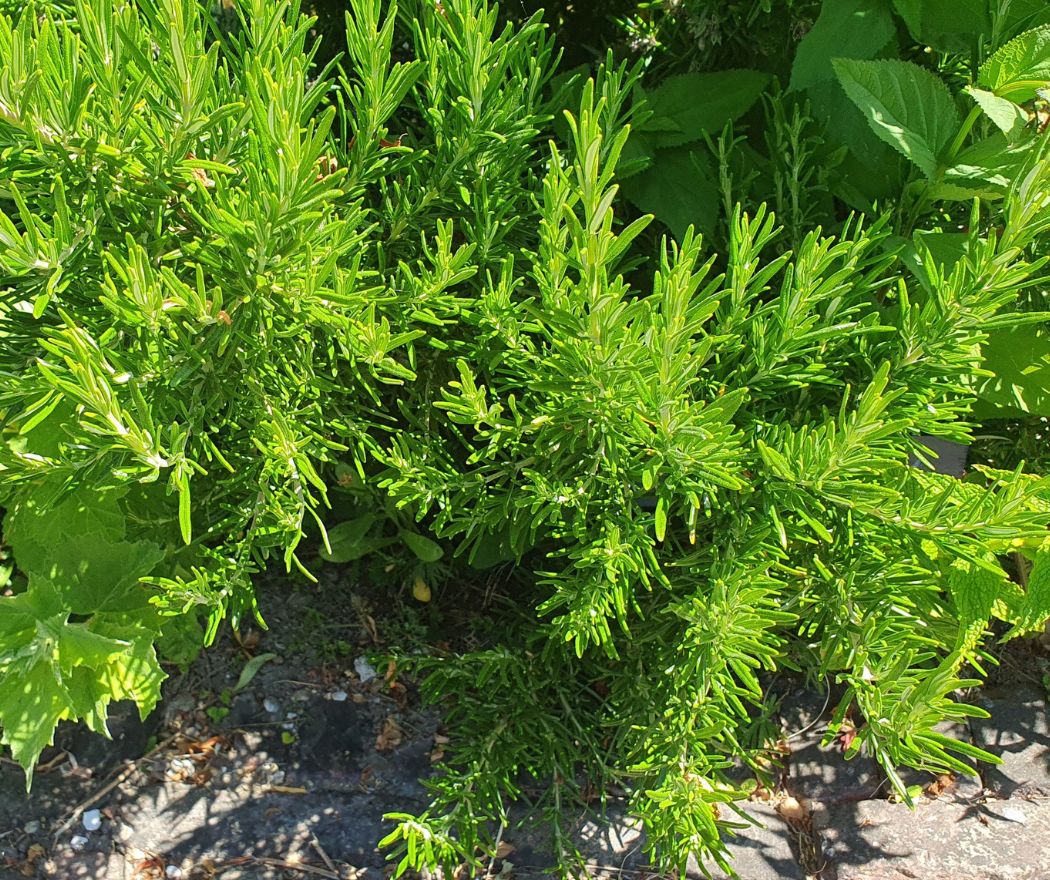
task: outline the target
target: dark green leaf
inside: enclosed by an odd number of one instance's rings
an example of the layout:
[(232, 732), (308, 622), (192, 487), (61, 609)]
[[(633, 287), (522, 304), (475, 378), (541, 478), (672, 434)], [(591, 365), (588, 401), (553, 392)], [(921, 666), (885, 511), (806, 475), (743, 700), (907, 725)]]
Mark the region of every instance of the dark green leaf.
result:
[(692, 225), (706, 234), (711, 234), (717, 225), (719, 210), (719, 193), (715, 182), (716, 176), (709, 159), (701, 152), (685, 146), (656, 152), (654, 166), (623, 182), (623, 193), (642, 210), (651, 213), (669, 228), (677, 239), (682, 239), (688, 226)]
[(794, 90), (806, 89), (816, 84), (834, 79), (835, 75), (832, 65), (833, 58), (869, 59), (876, 57), (884, 46), (894, 38), (895, 30), (892, 15), (885, 0), (824, 0), (819, 17), (813, 27), (799, 43), (791, 73), (790, 88)]
[(417, 558), (426, 563), (434, 563), (440, 560), (444, 555), (444, 550), (438, 543), (423, 535), (405, 530), (401, 532), (401, 538)]
[(672, 147), (700, 140), (705, 133), (718, 135), (726, 123), (737, 119), (747, 112), (758, 98), (769, 81), (769, 75), (755, 70), (739, 69), (707, 73), (691, 73), (671, 77), (646, 95), (656, 128), (649, 129), (644, 126), (639, 130), (648, 132), (655, 147)]

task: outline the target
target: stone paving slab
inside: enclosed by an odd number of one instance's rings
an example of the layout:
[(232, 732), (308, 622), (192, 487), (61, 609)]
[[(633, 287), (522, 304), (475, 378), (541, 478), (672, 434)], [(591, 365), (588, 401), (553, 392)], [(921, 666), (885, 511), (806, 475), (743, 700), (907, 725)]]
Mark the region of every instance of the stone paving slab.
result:
[[(649, 865), (644, 850), (644, 834), (638, 823), (625, 815), (619, 805), (611, 805), (604, 821), (591, 817), (581, 817), (566, 830), (570, 838), (588, 860), (588, 878), (661, 878)], [(772, 806), (757, 802), (747, 802), (741, 805), (757, 823), (740, 829), (726, 840), (733, 868), (742, 880), (805, 880), (806, 875), (799, 865), (791, 846), (792, 832)], [(516, 848), (507, 856), (514, 880), (550, 880), (553, 875), (551, 855), (553, 848), (548, 834), (543, 828), (508, 832), (504, 839)], [(685, 877), (691, 880), (709, 877), (713, 880), (729, 880), (730, 876), (712, 862), (705, 862), (706, 874), (695, 859), (690, 859)]]
[(971, 806), (941, 801), (924, 801), (913, 812), (902, 804), (874, 800), (853, 804), (833, 804), (813, 816), (827, 865), (821, 876), (830, 880), (1046, 880), (1050, 876), (1050, 803), (1013, 800)]
[(790, 794), (800, 800), (830, 802), (865, 800), (885, 794), (888, 788), (874, 760), (865, 755), (858, 755), (848, 761), (843, 758), (842, 750), (834, 743), (826, 747), (820, 744), (827, 728), (822, 724), (804, 736), (794, 745), (789, 760), (789, 771), (785, 786)]
[(981, 772), (985, 786), (1000, 797), (1050, 797), (1050, 714), (1047, 709), (1046, 695), (1035, 688), (987, 689), (977, 703), (992, 714), (990, 718), (970, 720), (976, 746), (1002, 758), (1002, 765), (982, 765)]
[[(742, 805), (747, 813), (761, 824), (738, 830), (734, 836), (727, 839), (732, 866), (742, 880), (805, 880), (805, 873), (799, 864), (790, 843), (793, 834), (785, 822), (772, 806), (756, 802), (749, 802)], [(706, 865), (713, 880), (729, 880), (730, 876), (711, 862)], [(698, 878), (708, 876), (701, 872), (698, 865), (691, 863), (688, 878)]]
[(887, 787), (875, 761), (864, 755), (859, 755), (848, 761), (844, 760), (841, 749), (835, 742), (824, 748), (820, 743), (827, 732), (831, 713), (841, 696), (839, 687), (823, 694), (809, 689), (800, 688), (786, 692), (777, 710), (777, 718), (790, 749), (785, 787), (791, 795), (801, 800), (834, 802), (841, 800), (853, 801), (879, 796)]

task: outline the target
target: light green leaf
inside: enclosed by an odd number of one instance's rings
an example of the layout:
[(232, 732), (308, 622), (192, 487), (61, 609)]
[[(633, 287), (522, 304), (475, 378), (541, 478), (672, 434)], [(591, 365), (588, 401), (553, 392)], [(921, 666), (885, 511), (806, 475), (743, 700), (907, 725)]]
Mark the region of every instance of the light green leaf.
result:
[[(27, 772), (27, 784), (31, 782), (32, 767), (43, 748), (52, 742), (55, 725), (65, 719), (83, 719), (92, 730), (106, 735), (106, 711), (110, 700), (133, 699), (144, 716), (156, 705), (163, 676), (153, 650), (154, 632), (132, 623), (109, 623), (104, 615), (85, 623), (70, 623), (65, 612), (37, 619), (30, 630), (19, 624), (16, 634), (6, 628), (2, 633), (3, 653), (0, 657), (0, 724), (4, 743)], [(31, 581), (29, 593), (0, 599), (0, 621), (21, 621), (33, 606), (30, 596), (36, 585)]]
[(1034, 141), (1011, 142), (1001, 131), (996, 133), (969, 146), (958, 155), (951, 167), (946, 170), (943, 178), (946, 183), (964, 187), (975, 187), (984, 192), (991, 188), (992, 194), (1001, 195), (1024, 168)]
[(71, 697), (55, 676), (53, 669), (46, 661), (6, 668), (0, 678), (0, 741), (11, 749), (12, 756), (25, 770), (28, 790), (32, 782), (33, 768), (41, 752), (53, 742), (55, 728), (60, 721), (70, 717)]
[(99, 684), (102, 694), (115, 700), (132, 700), (137, 704), (141, 717), (145, 718), (160, 700), (162, 683), (166, 677), (159, 664), (154, 645), (157, 634), (148, 628), (116, 619), (111, 622), (108, 616), (101, 616), (92, 620), (91, 627), (102, 634), (124, 641), (128, 647), (103, 668), (97, 671)]
[(1014, 103), (991, 92), (972, 86), (967, 86), (965, 90), (975, 101), (992, 122), (1007, 136), (1016, 135), (1022, 131), (1027, 123), (1027, 117), (1021, 108)]
[(19, 500), (5, 519), (5, 531), (22, 571), (39, 582), (49, 584), (64, 609), (79, 614), (91, 614), (99, 612), (140, 610), (147, 606), (149, 595), (139, 584), (141, 578), (151, 573), (165, 555), (160, 547), (152, 542), (124, 540), (125, 521), (116, 493), (100, 494), (83, 489), (51, 509), (40, 508), (33, 500)]
[(426, 563), (433, 563), (439, 561), (444, 555), (444, 550), (438, 543), (425, 536), (405, 530), (401, 532), (401, 536), (405, 543), (417, 558)]
[(655, 513), (655, 533), (657, 541), (661, 542), (665, 539), (667, 524), (667, 505), (665, 497), (661, 496), (657, 502)]
[[(643, 124), (640, 130), (648, 134), (654, 147), (672, 147), (698, 140), (706, 133), (718, 134), (727, 123), (740, 117), (755, 103), (769, 81), (769, 74), (749, 69), (738, 69), (707, 73), (691, 73), (670, 77), (646, 95), (655, 127), (650, 130)], [(668, 130), (673, 125), (675, 130)]]
[(692, 224), (708, 236), (715, 229), (719, 214), (719, 192), (715, 182), (716, 175), (706, 155), (687, 146), (658, 152), (655, 165), (625, 181), (622, 188), (624, 195), (643, 211), (651, 213), (671, 230), (676, 239), (681, 241), (688, 226)]
[(948, 573), (947, 586), (956, 607), (959, 620), (959, 631), (956, 648), (964, 657), (973, 651), (989, 622), (993, 606), (1003, 593), (1006, 582), (1005, 572), (996, 573), (962, 560), (954, 562)]
[(1050, 24), (1027, 31), (1003, 46), (981, 66), (978, 77), (978, 85), (1000, 96), (1007, 96), (1018, 104), (1036, 97), (1038, 89), (1050, 87)]
[(833, 80), (835, 75), (832, 65), (832, 58), (871, 59), (895, 36), (895, 24), (885, 0), (824, 0), (819, 17), (811, 29), (798, 44), (791, 73), (790, 90), (802, 90), (819, 83)]
[(943, 151), (960, 128), (960, 121), (948, 89), (936, 75), (914, 64), (893, 60), (868, 61), (836, 59), (833, 63), (839, 80), (849, 97), (864, 114), (876, 135), (911, 160), (931, 179), (935, 177)]

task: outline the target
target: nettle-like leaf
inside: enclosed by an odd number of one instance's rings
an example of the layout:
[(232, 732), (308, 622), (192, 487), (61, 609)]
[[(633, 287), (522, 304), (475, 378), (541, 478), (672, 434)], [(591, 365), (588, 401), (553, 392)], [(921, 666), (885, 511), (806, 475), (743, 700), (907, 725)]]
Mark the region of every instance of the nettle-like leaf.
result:
[(1027, 576), (1022, 595), (1007, 600), (1008, 613), (1005, 617), (1013, 626), (1003, 639), (1005, 640), (1036, 632), (1043, 628), (1050, 617), (1050, 549), (1044, 546), (1036, 553), (1032, 567)]
[(139, 580), (152, 572), (166, 554), (154, 542), (127, 540), (125, 533), (125, 518), (116, 491), (97, 496), (82, 491), (51, 508), (43, 508), (31, 497), (18, 501), (4, 520), (5, 536), (13, 549), (20, 569), (36, 583), (46, 583), (70, 613), (86, 615), (102, 612), (132, 612), (147, 607), (149, 595)]
[(124, 516), (116, 492), (100, 496), (82, 490), (50, 509), (42, 509), (31, 500), (17, 502), (4, 519), (4, 533), (20, 569), (29, 577), (26, 592), (0, 599), (0, 725), (3, 741), (26, 770), (28, 786), (38, 754), (52, 741), (56, 725), (62, 720), (82, 720), (94, 731), (106, 734), (106, 707), (111, 700), (133, 699), (144, 717), (156, 704), (163, 675), (154, 649), (160, 623), (148, 605), (149, 594), (138, 580), (152, 571), (165, 554), (152, 541), (126, 541)]
[(900, 191), (906, 167), (901, 158), (874, 133), (861, 110), (852, 102), (836, 78), (833, 62), (837, 57), (864, 60), (896, 54), (896, 29), (888, 0), (825, 0), (815, 25), (799, 43), (791, 73), (790, 87), (794, 91), (803, 91), (811, 103), (814, 118), (824, 125), (828, 142), (846, 147), (849, 151), (834, 179), (834, 193), (852, 207), (865, 212), (872, 204)]
[(956, 649), (964, 661), (979, 643), (997, 602), (1006, 594), (1009, 582), (1001, 569), (997, 572), (982, 568), (963, 560), (958, 560), (952, 564), (946, 579), (948, 588), (956, 608), (959, 621), (959, 634)]
[(836, 59), (833, 63), (839, 81), (854, 104), (862, 111), (876, 135), (915, 163), (928, 178), (934, 178), (940, 166), (945, 149), (960, 128), (960, 120), (950, 93), (941, 79), (934, 74), (912, 63), (894, 60), (869, 61)]
[(4, 647), (0, 657), (0, 725), (3, 742), (26, 771), (27, 787), (31, 784), (34, 764), (44, 748), (52, 742), (56, 726), (62, 720), (82, 720), (94, 731), (107, 735), (106, 708), (112, 699), (134, 700), (144, 718), (158, 702), (163, 677), (153, 646), (156, 632), (126, 624), (109, 625), (105, 620), (71, 623), (68, 612), (45, 613), (57, 606), (57, 596), (41, 597), (46, 588), (31, 582), (28, 593), (0, 599), (0, 638)]
[(1050, 88), (1050, 24), (1027, 31), (1000, 48), (980, 67), (977, 81), (979, 86), (1019, 103), (1035, 98), (1039, 91)]
[(978, 196), (991, 199), (1000, 198), (1025, 167), (1036, 143), (1034, 139), (1012, 140), (1003, 132), (996, 132), (990, 136), (974, 142), (962, 150), (955, 156), (951, 166), (944, 170), (943, 177), (930, 188), (936, 198), (970, 200)]

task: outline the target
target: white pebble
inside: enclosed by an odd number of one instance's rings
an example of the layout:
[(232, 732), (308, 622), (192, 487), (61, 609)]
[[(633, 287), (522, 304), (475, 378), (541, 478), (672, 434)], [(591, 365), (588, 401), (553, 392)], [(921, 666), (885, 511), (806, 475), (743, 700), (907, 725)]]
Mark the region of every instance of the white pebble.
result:
[(183, 876), (182, 868), (172, 865), (166, 866), (165, 873), (166, 877), (172, 880), (177, 880)]
[(348, 700), (348, 693), (343, 690), (338, 690), (330, 695), (330, 699), (337, 702), (342, 702)]
[(377, 677), (377, 673), (375, 669), (364, 656), (356, 658), (354, 662), (354, 669), (362, 683), (367, 683)]
[(88, 839), (81, 835), (75, 835), (70, 840), (71, 847), (76, 851), (82, 850), (88, 844)]
[(263, 702), (263, 706), (266, 711), (271, 714), (277, 714), (280, 710), (281, 707), (279, 702), (275, 699), (271, 697), (266, 697)]
[(83, 813), (82, 818), (82, 824), (86, 831), (94, 831), (99, 829), (102, 823), (100, 811), (97, 808)]
[(34, 820), (26, 823), (23, 827), (24, 832), (31, 835), (39, 832), (41, 826), (39, 821)]
[(1023, 810), (1018, 807), (1012, 806), (1004, 806), (997, 813), (1004, 819), (1024, 825), (1027, 821), (1027, 817)]

